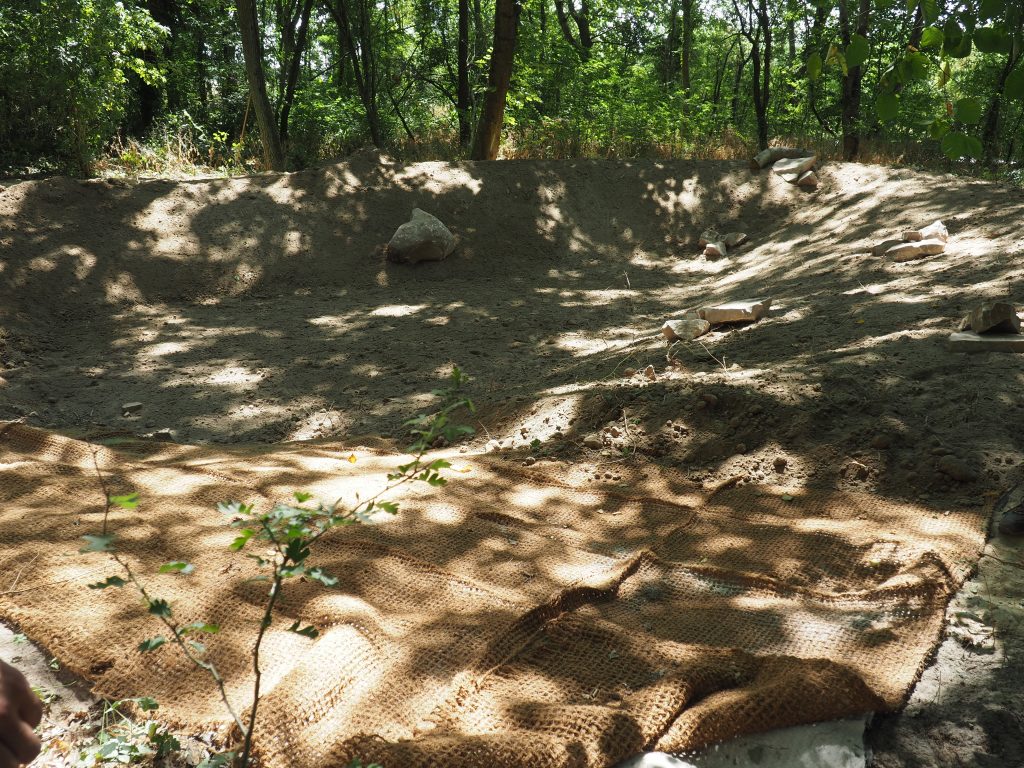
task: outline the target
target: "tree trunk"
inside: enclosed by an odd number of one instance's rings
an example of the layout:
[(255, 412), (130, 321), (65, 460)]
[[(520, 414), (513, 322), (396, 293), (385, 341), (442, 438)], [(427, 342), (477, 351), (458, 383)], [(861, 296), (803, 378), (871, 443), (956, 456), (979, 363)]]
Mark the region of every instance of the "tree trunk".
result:
[(370, 10), (368, 2), (364, 2), (361, 8), (360, 27), (361, 36), (359, 45), (356, 44), (347, 0), (337, 0), (327, 6), (339, 29), (339, 35), (350, 61), (352, 72), (360, 98), (363, 104), (372, 143), (378, 148), (383, 148), (383, 142), (379, 114), (375, 55), (372, 42), (372, 31), (369, 16)]
[(458, 9), (457, 82), (457, 108), (459, 127), (459, 145), (464, 149), (469, 148), (472, 136), (471, 115), (471, 96), (469, 76), (469, 38), (470, 16), (469, 0), (459, 0)]
[(679, 58), (681, 83), (684, 91), (689, 92), (691, 88), (691, 69), (694, 31), (696, 22), (695, 16), (696, 10), (696, 0), (682, 0), (682, 34), (681, 49)]
[(989, 165), (993, 164), (998, 152), (998, 128), (1002, 101), (1004, 97), (1005, 84), (1020, 57), (1019, 41), (1015, 39), (1010, 46), (1012, 46), (1005, 65), (998, 76), (993, 94), (984, 118), (981, 138), (984, 162)]
[(254, 0), (237, 0), (236, 6), (241, 35), (246, 72), (252, 102), (263, 145), (265, 163), (271, 170), (280, 171), (285, 170), (285, 160), (283, 148), (274, 115), (267, 93), (263, 62), (261, 35), (255, 7)]
[(521, 7), (517, 0), (496, 0), (494, 35), (487, 90), (470, 158), (477, 160), (492, 160), (497, 158), (507, 94), (513, 69), (519, 12)]
[[(843, 147), (843, 158), (848, 161), (854, 161), (859, 153), (860, 137), (860, 112), (862, 92), (863, 66), (848, 67), (848, 73), (842, 77), (842, 91), (841, 116)], [(871, 6), (871, 0), (858, 0), (858, 5), (855, 33), (867, 38)], [(848, 46), (852, 39), (849, 15), (847, 4), (849, 0), (842, 0), (839, 5), (840, 30), (844, 46)]]
[(290, 45), (291, 50), (286, 49), (288, 54), (282, 64), (286, 66), (286, 78), (281, 98), (279, 126), (282, 143), (286, 143), (288, 136), (288, 126), (290, 111), (293, 102), (301, 67), (302, 56), (305, 51), (309, 20), (314, 0), (305, 0), (300, 12), (297, 31)]

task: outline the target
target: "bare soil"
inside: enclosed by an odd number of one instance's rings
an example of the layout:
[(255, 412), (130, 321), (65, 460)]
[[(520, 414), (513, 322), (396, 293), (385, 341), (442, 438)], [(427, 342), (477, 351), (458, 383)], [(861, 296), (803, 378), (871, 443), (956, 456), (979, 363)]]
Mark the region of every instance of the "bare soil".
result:
[[(401, 165), (367, 153), (338, 165), (292, 174), (180, 182), (51, 179), (14, 184), (0, 194), (0, 417), (100, 440), (126, 433), (182, 442), (272, 442), (315, 439), (406, 445), (405, 419), (430, 408), (435, 390), (455, 364), (471, 375), (477, 434), (461, 447), (467, 452), (500, 451), (511, 461), (566, 460), (610, 479), (627, 466), (656, 461), (708, 486), (727, 482), (860, 487), (885, 497), (923, 500), (939, 511), (948, 503), (984, 505), (1024, 477), (1024, 356), (1008, 354), (953, 355), (943, 342), (974, 303), (998, 298), (1024, 304), (1024, 191), (986, 182), (877, 166), (826, 164), (816, 193), (800, 191), (769, 172), (754, 174), (741, 162), (516, 161)], [(1024, 765), (1024, 662), (1009, 619), (995, 615), (995, 651), (946, 640), (934, 670), (949, 672), (940, 692), (875, 726), (870, 735), (877, 767)], [(410, 266), (385, 263), (382, 246), (416, 206), (441, 218), (461, 241), (447, 262)], [(711, 302), (760, 297), (773, 299), (771, 315), (754, 325), (719, 327), (695, 342), (669, 346), (658, 332), (662, 321)], [(869, 255), (871, 245), (939, 219), (952, 233), (946, 254), (895, 264)], [(748, 233), (750, 242), (717, 261), (699, 256), (698, 236), (707, 227)], [(1021, 607), (1021, 554), (1011, 543), (998, 557), (1009, 563), (991, 577)], [(988, 583), (981, 597), (1006, 597)], [(603, 447), (583, 445), (596, 432)]]

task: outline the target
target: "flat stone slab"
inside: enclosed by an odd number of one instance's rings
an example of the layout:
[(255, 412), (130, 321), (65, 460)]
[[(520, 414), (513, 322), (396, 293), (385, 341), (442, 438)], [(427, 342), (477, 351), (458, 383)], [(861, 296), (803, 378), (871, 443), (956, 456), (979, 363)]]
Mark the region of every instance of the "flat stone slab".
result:
[(878, 257), (884, 256), (887, 251), (892, 248), (902, 244), (906, 241), (902, 240), (894, 239), (890, 239), (882, 242), (872, 248), (871, 251), (872, 255)]
[(753, 322), (761, 319), (769, 310), (771, 303), (771, 299), (758, 299), (732, 302), (704, 307), (698, 313), (711, 324), (726, 323)]
[(1018, 334), (980, 334), (974, 331), (964, 331), (951, 334), (948, 340), (949, 351), (968, 353), (999, 352), (1011, 352), (1024, 353), (1024, 335)]
[(795, 183), (802, 188), (811, 189), (817, 189), (819, 183), (819, 179), (814, 171), (809, 170), (801, 174), (800, 175)]
[(813, 168), (817, 161), (816, 155), (811, 155), (807, 157), (797, 158), (787, 158), (776, 161), (772, 167), (774, 172), (780, 175), (787, 174), (796, 174), (798, 177)]
[(790, 158), (797, 158), (809, 156), (811, 153), (803, 149), (787, 147), (772, 147), (759, 152), (751, 161), (750, 166), (752, 171), (756, 172), (772, 164), (781, 159)]
[(866, 750), (864, 744), (865, 717), (781, 729), (751, 736), (740, 737), (715, 745), (700, 755), (682, 758), (659, 752), (652, 752), (636, 756), (618, 764), (617, 768), (866, 768)]
[(901, 262), (919, 259), (931, 255), (943, 253), (947, 242), (937, 239), (930, 239), (916, 242), (905, 242), (894, 246), (885, 251), (885, 257), (897, 262)]

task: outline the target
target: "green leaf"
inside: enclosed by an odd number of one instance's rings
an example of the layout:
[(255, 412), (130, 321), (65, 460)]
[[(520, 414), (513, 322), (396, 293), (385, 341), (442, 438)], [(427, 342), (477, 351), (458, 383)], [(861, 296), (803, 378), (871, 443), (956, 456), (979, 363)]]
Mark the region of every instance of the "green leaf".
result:
[(134, 509), (138, 507), (139, 503), (139, 493), (132, 493), (127, 495), (113, 496), (109, 496), (109, 502), (113, 505), (123, 509)]
[(974, 125), (981, 121), (982, 105), (978, 99), (970, 97), (957, 100), (954, 105), (954, 115), (956, 119), (962, 123)]
[(979, 51), (986, 53), (1009, 53), (1011, 50), (1011, 39), (1004, 29), (993, 27), (982, 27), (975, 30), (973, 37), (975, 44)]
[(928, 49), (941, 47), (944, 41), (944, 35), (941, 29), (933, 26), (929, 26), (923, 30), (920, 45), (920, 49)]
[(876, 104), (876, 109), (880, 120), (884, 122), (890, 122), (898, 116), (900, 100), (896, 94), (888, 93), (883, 93), (879, 95)]
[(376, 507), (381, 510), (387, 513), (392, 514), (397, 514), (399, 508), (399, 504), (394, 502), (376, 502)]
[(845, 56), (847, 66), (851, 68), (860, 66), (867, 60), (870, 54), (870, 46), (869, 42), (864, 36), (855, 33), (852, 36), (850, 44), (846, 47)]
[(150, 600), (148, 607), (148, 613), (164, 618), (169, 618), (172, 616), (172, 612), (169, 602), (163, 599)]
[(941, 143), (941, 147), (946, 156), (954, 160), (964, 157), (980, 158), (982, 154), (982, 146), (979, 140), (963, 133), (954, 131), (946, 134), (943, 138)]
[(971, 48), (971, 36), (966, 34), (955, 18), (949, 17), (943, 27), (944, 36), (943, 51), (944, 55), (954, 58), (964, 58), (970, 54)]
[(297, 619), (288, 629), (287, 631), (307, 637), (311, 639), (314, 639), (319, 636), (319, 632), (314, 626), (300, 627), (300, 623)]
[(193, 633), (201, 633), (214, 634), (220, 631), (219, 625), (200, 621), (196, 621), (179, 627), (177, 631), (178, 636), (184, 636)]
[(240, 531), (240, 535), (234, 540), (230, 546), (231, 551), (240, 551), (256, 533), (254, 529), (245, 528)]
[(900, 81), (904, 83), (927, 79), (931, 65), (929, 58), (925, 54), (918, 52), (911, 52), (898, 62), (896, 70), (897, 76)]
[(1007, 77), (1004, 92), (1007, 97), (1014, 99), (1024, 99), (1024, 65), (1021, 65)]
[(319, 568), (314, 568), (307, 571), (308, 577), (315, 580), (328, 587), (334, 587), (338, 582), (338, 578), (330, 575)]
[(87, 543), (85, 547), (80, 548), (79, 552), (83, 553), (90, 552), (108, 552), (113, 551), (113, 543), (116, 537), (112, 534), (107, 535), (86, 535), (82, 537)]
[(307, 492), (297, 491), (294, 493), (294, 497), (300, 504), (305, 502), (312, 498), (312, 494)]
[(820, 53), (814, 51), (807, 60), (807, 75), (810, 81), (814, 81), (818, 80), (822, 74), (823, 62)]
[(150, 697), (142, 697), (135, 700), (142, 711), (153, 711), (158, 709), (159, 705), (157, 701)]
[(139, 651), (144, 653), (153, 651), (166, 643), (168, 641), (162, 636), (157, 636), (146, 640), (139, 644), (138, 649)]
[(921, 7), (922, 7), (924, 19), (927, 24), (933, 24), (939, 18), (939, 11), (938, 0), (922, 0)]
[(160, 566), (159, 573), (163, 574), (168, 573), (179, 573), (185, 575), (192, 573), (195, 569), (193, 565), (182, 561), (173, 561)]
[(196, 768), (225, 768), (234, 762), (235, 756), (234, 751), (213, 755), (209, 758), (202, 761)]
[(979, 11), (979, 19), (984, 20), (988, 20), (999, 17), (1006, 9), (1006, 0), (981, 0)]
[(942, 119), (935, 119), (929, 127), (929, 134), (932, 139), (939, 140), (943, 138), (950, 130), (950, 124), (948, 120)]
[(110, 587), (124, 587), (128, 582), (124, 579), (118, 576), (110, 576), (105, 581), (93, 583), (87, 586), (91, 589), (104, 589)]

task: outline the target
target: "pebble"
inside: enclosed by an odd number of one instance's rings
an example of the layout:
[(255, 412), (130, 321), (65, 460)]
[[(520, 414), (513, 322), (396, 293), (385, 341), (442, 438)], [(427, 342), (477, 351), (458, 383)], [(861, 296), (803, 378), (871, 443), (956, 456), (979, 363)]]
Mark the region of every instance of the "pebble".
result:
[(958, 482), (972, 482), (978, 478), (977, 472), (970, 467), (967, 463), (953, 455), (948, 454), (939, 458), (937, 465), (938, 470), (949, 477)]
[(143, 407), (143, 403), (139, 402), (128, 402), (121, 405), (122, 416), (129, 416), (139, 413)]
[(782, 456), (777, 456), (773, 462), (773, 466), (776, 472), (781, 473), (785, 470), (788, 464), (788, 460)]
[(596, 449), (602, 448), (604, 444), (603, 439), (599, 434), (591, 433), (583, 438), (583, 443), (585, 447)]
[(871, 447), (877, 450), (885, 450), (892, 446), (892, 436), (882, 433), (874, 436), (870, 443)]

